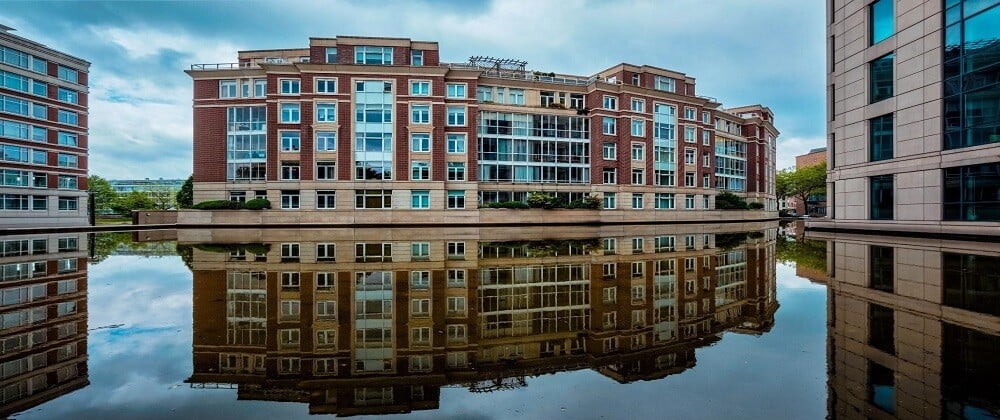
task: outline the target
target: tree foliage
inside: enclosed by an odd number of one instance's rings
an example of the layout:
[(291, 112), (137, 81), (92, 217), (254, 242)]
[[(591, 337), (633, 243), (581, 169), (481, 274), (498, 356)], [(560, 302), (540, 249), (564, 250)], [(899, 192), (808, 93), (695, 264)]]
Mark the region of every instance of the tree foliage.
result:
[(103, 211), (111, 210), (113, 202), (118, 198), (118, 194), (111, 186), (108, 180), (96, 175), (90, 175), (87, 180), (88, 191), (93, 197), (96, 212), (100, 213)]
[(826, 250), (827, 244), (825, 241), (801, 239), (793, 240), (778, 238), (776, 249), (776, 258), (778, 262), (785, 263), (794, 262), (797, 266), (801, 266), (823, 271), (827, 270), (827, 259)]
[(776, 195), (782, 198), (791, 197), (798, 199), (803, 203), (807, 202), (809, 195), (825, 193), (827, 167), (825, 161), (820, 164), (804, 167), (793, 170), (786, 169), (777, 173), (776, 180)]
[(131, 213), (131, 211), (135, 210), (158, 209), (156, 202), (146, 193), (137, 191), (132, 191), (128, 193), (119, 195), (112, 203), (111, 207), (116, 213), (126, 215)]
[(179, 208), (190, 208), (193, 204), (193, 174), (185, 181), (181, 188), (176, 194), (176, 203)]

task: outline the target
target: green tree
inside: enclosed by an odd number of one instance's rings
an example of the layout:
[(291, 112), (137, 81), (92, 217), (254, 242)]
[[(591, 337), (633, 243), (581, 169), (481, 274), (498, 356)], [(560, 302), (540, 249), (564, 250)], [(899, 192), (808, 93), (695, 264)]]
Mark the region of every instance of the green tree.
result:
[(182, 186), (180, 190), (176, 194), (176, 203), (179, 208), (190, 208), (193, 204), (193, 174), (185, 182)]
[(776, 195), (781, 198), (792, 197), (806, 203), (810, 195), (825, 193), (827, 167), (825, 162), (816, 165), (808, 166), (791, 170), (788, 169), (778, 172), (776, 178)]
[(108, 180), (96, 175), (90, 175), (87, 180), (88, 184), (88, 191), (93, 197), (96, 213), (105, 212), (112, 209), (112, 203), (118, 198), (118, 194), (111, 186)]
[(153, 209), (160, 210), (167, 210), (175, 207), (175, 194), (168, 186), (152, 186), (147, 194), (153, 203)]
[(137, 191), (132, 191), (127, 194), (122, 194), (112, 203), (111, 207), (116, 213), (125, 215), (130, 214), (132, 210), (154, 209), (158, 208), (156, 204), (146, 193)]

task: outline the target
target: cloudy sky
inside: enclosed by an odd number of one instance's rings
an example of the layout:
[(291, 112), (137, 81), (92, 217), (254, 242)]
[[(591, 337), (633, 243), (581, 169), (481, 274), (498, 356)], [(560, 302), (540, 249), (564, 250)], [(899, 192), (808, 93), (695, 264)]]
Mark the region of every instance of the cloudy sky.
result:
[(589, 75), (620, 62), (648, 64), (680, 71), (697, 78), (699, 94), (718, 98), (727, 106), (762, 103), (774, 110), (779, 131), (778, 168), (794, 165), (794, 156), (824, 145), (824, 2), (795, 0), (676, 0), (646, 1), (548, 0), (440, 1), (426, 0), (359, 2), (325, 0), (156, 2), (4, 0), (0, 23), (15, 28), (17, 34), (91, 61), (90, 173), (110, 178), (182, 178), (191, 174), (191, 81), (183, 71), (193, 63), (235, 62), (237, 50), (306, 47), (310, 36), (358, 35), (403, 37), (440, 42), (442, 61), (464, 62), (472, 54), (526, 59), (529, 68), (560, 73)]

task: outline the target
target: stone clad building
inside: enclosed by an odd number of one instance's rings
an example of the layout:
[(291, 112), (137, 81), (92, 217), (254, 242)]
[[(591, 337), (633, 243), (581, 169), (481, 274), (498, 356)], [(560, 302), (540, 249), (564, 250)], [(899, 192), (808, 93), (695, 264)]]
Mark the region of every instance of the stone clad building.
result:
[(862, 1), (828, 0), (828, 95), (829, 99), (828, 132), (828, 220), (809, 223), (815, 228), (898, 230), (939, 233), (996, 234), (1000, 231), (1000, 82), (1000, 4), (994, 1), (950, 0), (907, 1), (893, 0)]
[(240, 51), (237, 64), (194, 64), (188, 72), (194, 83), (194, 200), (268, 198), (276, 209), (292, 211), (303, 220), (328, 220), (368, 209), (420, 210), (424, 219), (474, 212), (489, 203), (526, 200), (528, 192), (542, 191), (569, 203), (593, 194), (607, 211), (637, 210), (650, 220), (654, 211), (690, 210), (692, 214), (714, 208), (714, 196), (728, 190), (775, 211), (774, 158), (777, 135), (772, 111), (763, 105), (725, 108), (713, 98), (697, 95), (695, 79), (682, 73), (650, 66), (620, 64), (588, 77), (528, 71), (524, 61), (472, 56), (467, 63), (441, 62), (438, 43), (398, 38), (343, 37), (310, 39), (307, 49)]

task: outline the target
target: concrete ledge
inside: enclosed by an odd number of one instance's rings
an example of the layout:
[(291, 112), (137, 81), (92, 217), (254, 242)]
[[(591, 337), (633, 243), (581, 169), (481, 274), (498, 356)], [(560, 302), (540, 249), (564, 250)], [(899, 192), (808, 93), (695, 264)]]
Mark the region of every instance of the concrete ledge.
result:
[(592, 210), (558, 209), (551, 210), (531, 209), (526, 210), (508, 209), (475, 209), (460, 211), (383, 210), (335, 211), (235, 210), (181, 210), (177, 212), (177, 227), (297, 226), (307, 227), (420, 226), (499, 226), (546, 225), (629, 224), (734, 223), (752, 221), (770, 221), (778, 219), (776, 212), (741, 210), (728, 211), (716, 210)]
[(901, 221), (847, 220), (827, 219), (807, 219), (806, 224), (806, 231), (820, 231), (870, 234), (882, 234), (891, 236), (930, 237), (948, 239), (965, 238), (975, 240), (1000, 241), (1000, 222), (970, 222), (948, 221)]

